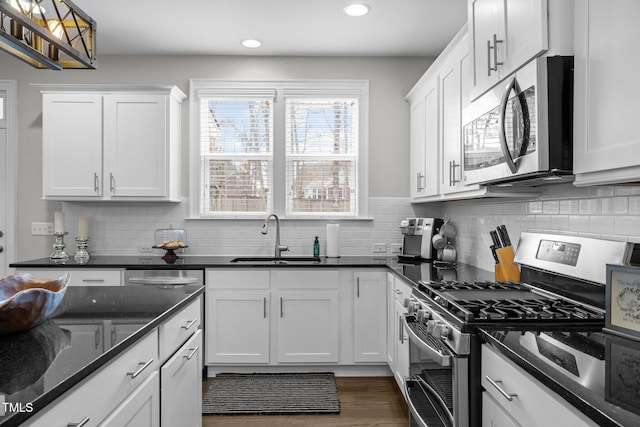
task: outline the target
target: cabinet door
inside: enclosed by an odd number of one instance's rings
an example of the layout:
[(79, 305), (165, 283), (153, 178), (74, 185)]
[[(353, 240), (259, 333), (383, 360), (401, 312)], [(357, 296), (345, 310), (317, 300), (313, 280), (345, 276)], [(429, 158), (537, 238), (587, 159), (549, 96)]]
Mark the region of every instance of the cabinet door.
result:
[(398, 330), (395, 324), (395, 299), (397, 291), (395, 287), (395, 278), (393, 274), (387, 272), (387, 341), (387, 362), (392, 372), (395, 371), (396, 365), (396, 352), (397, 332)]
[(503, 40), (503, 30), (500, 25), (499, 8), (501, 0), (469, 0), (468, 19), (470, 27), (469, 49), (473, 56), (472, 81), (473, 86), (472, 95), (474, 99), (499, 82), (499, 74), (496, 68), (496, 62), (503, 62), (502, 53), (504, 49), (495, 50), (493, 46), (495, 45), (494, 40)]
[(636, 100), (640, 98), (640, 86), (636, 84), (637, 71), (640, 67), (640, 56), (631, 52), (637, 52), (637, 43), (640, 38), (640, 28), (637, 24), (637, 19), (640, 14), (640, 2), (632, 0), (611, 1), (597, 0), (576, 1), (575, 50), (575, 84), (574, 171), (576, 175), (576, 185), (609, 184), (640, 180), (640, 167), (637, 162), (640, 149), (640, 134), (637, 128), (638, 112)]
[(386, 277), (385, 272), (355, 272), (354, 277), (354, 308), (353, 312), (354, 324), (354, 362), (384, 362), (386, 357), (387, 322), (385, 316), (380, 314), (385, 313), (387, 304)]
[(102, 95), (86, 94), (43, 94), (42, 130), (43, 156), (43, 198), (53, 198), (66, 196), (75, 197), (94, 197), (99, 198), (102, 194)]
[(296, 291), (282, 290), (277, 293), (276, 302), (278, 306), (277, 328), (277, 347), (278, 363), (295, 362), (318, 363), (329, 362), (339, 362), (339, 318), (338, 291), (311, 290), (307, 291)]
[(113, 198), (124, 197), (167, 197), (168, 179), (168, 131), (168, 97), (163, 95), (114, 95), (104, 95), (104, 113), (105, 169), (104, 173), (105, 193)]
[(410, 104), (410, 155), (411, 159), (410, 166), (410, 197), (415, 198), (425, 196), (425, 105), (424, 98), (422, 97)]
[(470, 57), (466, 38), (462, 38), (457, 46), (451, 52), (440, 73), (442, 123), (441, 128), (442, 162), (441, 182), (440, 186), (442, 194), (448, 194), (479, 189), (479, 185), (465, 186), (463, 180), (463, 163), (464, 159), (462, 137), (462, 111), (470, 102)]
[(487, 393), (483, 391), (482, 396), (482, 427), (519, 427), (519, 424), (515, 422), (499, 404)]
[(269, 363), (269, 290), (240, 290), (236, 291), (226, 290), (207, 290), (206, 295), (207, 309), (206, 324), (206, 359), (208, 364), (230, 363), (234, 364), (253, 363)]
[(424, 196), (434, 196), (440, 193), (439, 183), (440, 159), (440, 138), (439, 140), (440, 124), (439, 95), (439, 80), (435, 78), (428, 84), (424, 100), (425, 106), (425, 137), (424, 141), (425, 147), (425, 173)]
[(548, 21), (547, 0), (501, 0), (498, 5), (499, 13), (502, 17), (504, 32), (502, 45), (498, 45), (498, 54), (503, 48), (503, 63), (500, 75), (502, 79), (548, 49)]
[(160, 371), (161, 377), (161, 426), (170, 426), (200, 427), (202, 418), (202, 387), (201, 383), (202, 371), (202, 330), (198, 330), (162, 367)]
[[(148, 379), (126, 398), (124, 402), (120, 405), (102, 422), (98, 425), (101, 427), (120, 427), (125, 426), (148, 427), (160, 427), (159, 382), (159, 376), (157, 371), (151, 374)], [(180, 425), (188, 426), (181, 423)]]
[(404, 384), (409, 375), (410, 356), (409, 355), (409, 341), (408, 336), (404, 328), (403, 319), (408, 310), (399, 302), (395, 300), (395, 311), (394, 309), (395, 326), (397, 329), (397, 341), (396, 345), (397, 349), (396, 356), (396, 367), (394, 371), (394, 376), (400, 389), (404, 394), (405, 390)]

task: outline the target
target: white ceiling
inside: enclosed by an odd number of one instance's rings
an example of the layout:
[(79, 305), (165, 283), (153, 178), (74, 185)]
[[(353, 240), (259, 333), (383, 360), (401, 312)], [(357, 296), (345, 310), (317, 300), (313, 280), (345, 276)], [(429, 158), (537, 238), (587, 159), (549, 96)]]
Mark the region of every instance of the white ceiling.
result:
[[(97, 22), (97, 55), (134, 54), (226, 55), (385, 56), (437, 56), (446, 45), (466, 22), (467, 0), (152, 0), (73, 0)], [(370, 14), (355, 19), (343, 13), (344, 5), (361, 1), (371, 6)], [(263, 47), (252, 50), (241, 47), (240, 41), (246, 38), (257, 38), (263, 42)]]

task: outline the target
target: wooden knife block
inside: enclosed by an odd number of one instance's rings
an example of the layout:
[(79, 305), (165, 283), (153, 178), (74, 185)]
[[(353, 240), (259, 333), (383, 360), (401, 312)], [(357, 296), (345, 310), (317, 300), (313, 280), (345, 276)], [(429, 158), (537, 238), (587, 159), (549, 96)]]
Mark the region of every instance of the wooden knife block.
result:
[(495, 280), (504, 282), (511, 281), (520, 281), (520, 271), (518, 266), (513, 262), (514, 258), (514, 254), (512, 246), (500, 248), (495, 250), (497, 256), (499, 261), (495, 266)]

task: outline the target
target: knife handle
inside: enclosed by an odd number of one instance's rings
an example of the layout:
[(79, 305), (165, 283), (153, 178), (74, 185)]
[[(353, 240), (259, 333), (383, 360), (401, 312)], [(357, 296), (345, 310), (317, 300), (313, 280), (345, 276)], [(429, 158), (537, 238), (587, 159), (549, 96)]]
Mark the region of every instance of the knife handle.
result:
[(498, 234), (496, 230), (492, 230), (491, 229), (490, 234), (493, 244), (493, 246), (497, 249), (502, 247), (502, 245), (499, 239)]
[(497, 255), (495, 245), (491, 245), (490, 248), (491, 252), (496, 264), (500, 263), (499, 262), (499, 259)]
[(499, 236), (503, 244), (503, 247), (511, 246), (511, 243), (510, 238), (505, 225), (504, 224), (497, 227), (498, 233)]

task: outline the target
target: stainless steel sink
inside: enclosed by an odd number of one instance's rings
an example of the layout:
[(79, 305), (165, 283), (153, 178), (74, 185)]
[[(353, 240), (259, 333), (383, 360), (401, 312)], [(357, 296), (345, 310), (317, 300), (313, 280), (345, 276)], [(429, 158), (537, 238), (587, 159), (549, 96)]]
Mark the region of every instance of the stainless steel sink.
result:
[(235, 263), (264, 263), (275, 264), (300, 263), (320, 263), (320, 257), (279, 257), (263, 256), (261, 257), (238, 257), (231, 260), (230, 262)]

